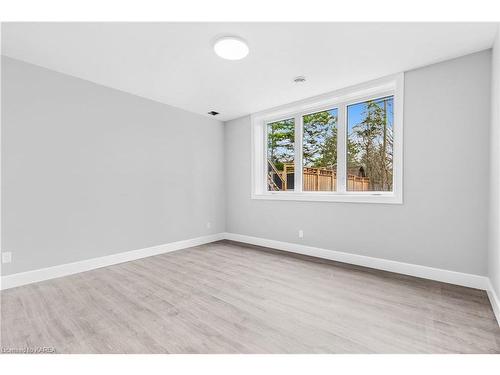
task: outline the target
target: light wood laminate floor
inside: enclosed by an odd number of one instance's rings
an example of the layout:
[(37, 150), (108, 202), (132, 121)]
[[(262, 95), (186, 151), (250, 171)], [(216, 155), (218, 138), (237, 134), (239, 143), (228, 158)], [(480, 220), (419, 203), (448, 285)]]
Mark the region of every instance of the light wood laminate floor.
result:
[(500, 353), (500, 331), (485, 292), (366, 268), (223, 241), (7, 290), (1, 292), (1, 344), (2, 348), (53, 347), (57, 353)]

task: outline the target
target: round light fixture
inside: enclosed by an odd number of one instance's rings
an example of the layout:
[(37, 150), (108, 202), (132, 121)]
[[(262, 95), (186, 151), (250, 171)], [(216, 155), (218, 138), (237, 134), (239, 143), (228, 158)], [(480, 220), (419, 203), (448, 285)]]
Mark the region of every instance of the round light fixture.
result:
[(232, 36), (220, 38), (214, 43), (214, 50), (217, 55), (222, 58), (230, 60), (238, 60), (242, 59), (247, 56), (249, 52), (249, 48), (247, 44), (240, 38)]

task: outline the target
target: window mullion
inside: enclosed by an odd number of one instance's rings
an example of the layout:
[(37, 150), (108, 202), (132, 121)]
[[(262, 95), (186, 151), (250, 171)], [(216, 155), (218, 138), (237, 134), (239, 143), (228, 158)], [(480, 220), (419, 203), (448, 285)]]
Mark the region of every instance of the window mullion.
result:
[(294, 148), (295, 152), (294, 165), (294, 192), (301, 193), (303, 188), (302, 175), (302, 142), (303, 123), (301, 114), (294, 117), (295, 131), (295, 135), (294, 140), (295, 144)]
[(262, 136), (261, 140), (263, 141), (263, 146), (261, 150), (261, 154), (262, 158), (260, 161), (262, 170), (261, 171), (261, 175), (263, 180), (260, 182), (262, 183), (261, 187), (263, 192), (268, 192), (268, 180), (267, 182), (268, 174), (268, 142), (267, 125), (263, 120), (260, 124), (260, 129), (262, 132), (261, 136)]
[(345, 103), (338, 106), (338, 116), (337, 143), (337, 192), (342, 194), (346, 192), (347, 176), (347, 138), (346, 123), (347, 119), (346, 110), (347, 107)]

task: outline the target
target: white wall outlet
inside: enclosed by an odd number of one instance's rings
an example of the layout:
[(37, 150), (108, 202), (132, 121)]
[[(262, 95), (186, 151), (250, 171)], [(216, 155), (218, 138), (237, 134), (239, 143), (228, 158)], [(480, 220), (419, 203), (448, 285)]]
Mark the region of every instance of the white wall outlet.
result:
[(12, 253), (10, 252), (2, 252), (2, 263), (11, 263), (12, 259)]
[(303, 230), (299, 230), (298, 233), (298, 235), (299, 239), (303, 239), (304, 235)]
[(211, 228), (211, 222), (207, 222), (206, 224), (206, 228), (209, 229)]

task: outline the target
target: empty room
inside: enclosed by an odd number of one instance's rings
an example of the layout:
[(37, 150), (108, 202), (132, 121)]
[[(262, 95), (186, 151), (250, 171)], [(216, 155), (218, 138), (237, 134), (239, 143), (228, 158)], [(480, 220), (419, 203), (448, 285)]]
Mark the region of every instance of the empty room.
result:
[(500, 353), (500, 116), (500, 24), (493, 22), (382, 23), (282, 22), (3, 22), (1, 30), (1, 353), (74, 354), (491, 354)]

